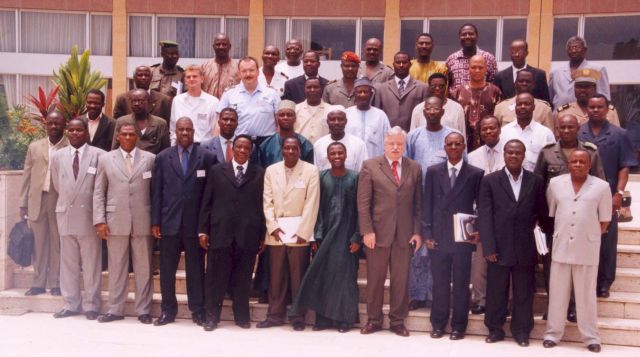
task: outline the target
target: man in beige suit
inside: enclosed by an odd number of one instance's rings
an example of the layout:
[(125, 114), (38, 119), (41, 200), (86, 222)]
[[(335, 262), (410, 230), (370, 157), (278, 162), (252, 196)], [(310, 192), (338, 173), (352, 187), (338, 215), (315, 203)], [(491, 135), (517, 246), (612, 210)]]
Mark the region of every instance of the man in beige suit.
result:
[(56, 111), (49, 114), (46, 119), (46, 129), (48, 137), (33, 142), (29, 145), (24, 165), (23, 181), (20, 197), (20, 212), (21, 218), (27, 218), (34, 235), (34, 255), (33, 266), (35, 272), (31, 288), (24, 294), (28, 296), (44, 293), (46, 285), (50, 287), (52, 295), (61, 296), (59, 285), (60, 259), (60, 244), (55, 214), (55, 208), (57, 197), (57, 193), (51, 184), (50, 163), (49, 159), (54, 152), (68, 145), (68, 141), (63, 135), (66, 122), (62, 114)]
[(367, 265), (367, 307), (368, 321), (361, 330), (361, 334), (369, 334), (382, 330), (384, 285), (388, 269), (390, 272), (390, 308), (389, 312), (390, 330), (399, 336), (410, 336), (404, 325), (404, 320), (408, 314), (409, 295), (408, 290), (408, 279), (411, 255), (422, 245), (421, 230), (421, 214), (422, 170), (419, 163), (402, 156), (405, 148), (406, 134), (401, 128), (396, 126), (386, 133), (384, 143), (384, 155), (370, 159), (365, 161), (359, 176), (357, 195), (359, 226), (366, 247)]
[(597, 296), (593, 293), (596, 289), (601, 240), (601, 235), (606, 232), (612, 216), (612, 199), (608, 182), (589, 174), (591, 166), (591, 154), (583, 148), (576, 148), (568, 159), (569, 173), (551, 179), (547, 192), (547, 198), (549, 206), (549, 216), (555, 217), (551, 270), (548, 314), (547, 327), (544, 338), (543, 347), (548, 348), (554, 347), (562, 337), (564, 333), (566, 311), (569, 303), (572, 287), (575, 293), (578, 328), (589, 351), (599, 353), (601, 349), (597, 323)]
[[(269, 248), (270, 278), (268, 291), (269, 303), (267, 319), (257, 324), (257, 329), (283, 325), (286, 311), (286, 298), (289, 291), (292, 297), (296, 296), (309, 261), (309, 242), (312, 237), (319, 207), (319, 176), (317, 168), (313, 165), (300, 160), (301, 143), (297, 136), (285, 138), (282, 145), (283, 160), (268, 167), (265, 171), (263, 201), (267, 232), (265, 243)], [(305, 330), (304, 316), (306, 311), (299, 311), (298, 315), (291, 318), (294, 330), (298, 331)], [(288, 224), (287, 221), (298, 219), (298, 223)]]
[(150, 185), (155, 154), (136, 148), (137, 132), (134, 124), (124, 123), (118, 128), (117, 137), (120, 147), (103, 155), (98, 163), (93, 202), (93, 221), (99, 238), (107, 240), (108, 252), (109, 286), (109, 308), (108, 313), (99, 317), (98, 322), (109, 322), (123, 319), (125, 304), (127, 298), (129, 255), (131, 249), (133, 270), (135, 275), (135, 311), (140, 322), (148, 325), (153, 321), (150, 314), (152, 301), (151, 262), (152, 243), (151, 239), (150, 194)]
[[(60, 264), (60, 285), (65, 304), (62, 310), (53, 315), (56, 319), (77, 315), (83, 310), (87, 319), (92, 320), (97, 319), (100, 303), (101, 271), (101, 242), (93, 226), (93, 192), (99, 157), (106, 152), (96, 147), (88, 145), (88, 124), (83, 120), (78, 118), (70, 121), (67, 126), (67, 135), (70, 145), (54, 154), (51, 159), (51, 178), (53, 187), (59, 194), (56, 206), (56, 212), (61, 249)], [(81, 296), (81, 271), (84, 285), (84, 292)]]

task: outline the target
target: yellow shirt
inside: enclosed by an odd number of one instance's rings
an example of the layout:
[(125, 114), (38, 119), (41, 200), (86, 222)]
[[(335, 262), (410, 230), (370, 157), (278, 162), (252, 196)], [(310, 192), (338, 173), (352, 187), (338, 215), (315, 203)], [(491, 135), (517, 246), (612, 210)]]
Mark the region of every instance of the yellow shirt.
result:
[(414, 79), (422, 82), (427, 83), (429, 76), (435, 73), (440, 73), (446, 76), (448, 72), (446, 65), (442, 62), (434, 61), (430, 61), (426, 64), (419, 63), (416, 58), (410, 62), (412, 63), (409, 73), (410, 77)]

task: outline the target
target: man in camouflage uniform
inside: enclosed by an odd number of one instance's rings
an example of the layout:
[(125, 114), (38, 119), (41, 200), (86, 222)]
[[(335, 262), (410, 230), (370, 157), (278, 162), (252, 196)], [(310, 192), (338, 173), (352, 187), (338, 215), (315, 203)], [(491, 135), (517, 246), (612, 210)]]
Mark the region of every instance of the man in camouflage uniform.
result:
[(151, 83), (149, 89), (158, 91), (172, 98), (183, 92), (183, 80), (184, 70), (177, 63), (180, 57), (179, 54), (178, 43), (171, 41), (160, 41), (161, 55), (163, 59), (162, 63), (155, 64), (151, 66), (152, 76)]

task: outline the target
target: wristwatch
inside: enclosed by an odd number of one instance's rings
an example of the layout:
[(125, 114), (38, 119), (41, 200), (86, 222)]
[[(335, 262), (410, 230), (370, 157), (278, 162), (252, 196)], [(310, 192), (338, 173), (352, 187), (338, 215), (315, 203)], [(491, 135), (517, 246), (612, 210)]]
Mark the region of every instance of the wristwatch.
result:
[(624, 190), (617, 190), (616, 193), (622, 195), (620, 196), (624, 196)]

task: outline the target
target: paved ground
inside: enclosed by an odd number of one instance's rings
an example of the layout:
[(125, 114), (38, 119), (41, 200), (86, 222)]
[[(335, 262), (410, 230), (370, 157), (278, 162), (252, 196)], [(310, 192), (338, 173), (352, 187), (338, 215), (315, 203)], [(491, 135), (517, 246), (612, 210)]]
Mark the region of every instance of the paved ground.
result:
[[(28, 313), (21, 316), (0, 316), (0, 355), (5, 357), (24, 356), (134, 356), (138, 357), (147, 356), (279, 356), (385, 356), (389, 357), (410, 356), (515, 356), (519, 357), (536, 356), (592, 356), (582, 345), (565, 343), (551, 350), (543, 349), (540, 341), (534, 340), (529, 348), (520, 348), (511, 339), (491, 346), (486, 344), (481, 336), (470, 336), (460, 341), (451, 341), (446, 338), (434, 340), (424, 333), (414, 333), (408, 338), (397, 337), (384, 330), (372, 336), (362, 336), (355, 330), (346, 334), (340, 334), (334, 331), (312, 332), (309, 327), (305, 332), (293, 332), (288, 326), (263, 330), (253, 329), (243, 330), (230, 323), (224, 323), (214, 332), (206, 332), (186, 320), (180, 320), (176, 323), (161, 327), (142, 325), (133, 318), (128, 318), (122, 321), (105, 324), (85, 320), (83, 316), (54, 320), (49, 313)], [(621, 357), (640, 356), (640, 348), (613, 346), (603, 346), (602, 355)]]

